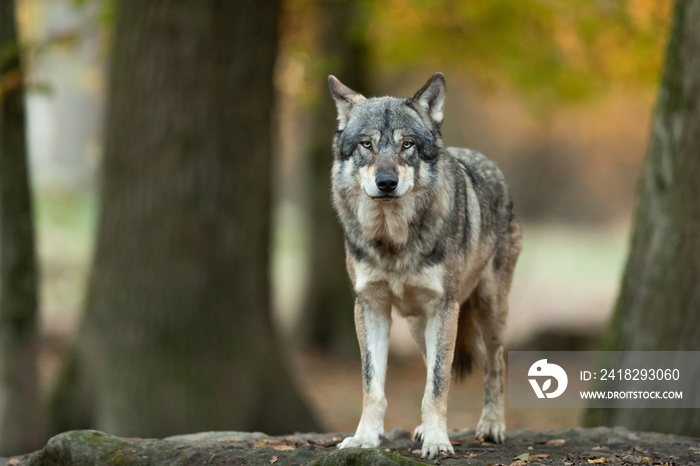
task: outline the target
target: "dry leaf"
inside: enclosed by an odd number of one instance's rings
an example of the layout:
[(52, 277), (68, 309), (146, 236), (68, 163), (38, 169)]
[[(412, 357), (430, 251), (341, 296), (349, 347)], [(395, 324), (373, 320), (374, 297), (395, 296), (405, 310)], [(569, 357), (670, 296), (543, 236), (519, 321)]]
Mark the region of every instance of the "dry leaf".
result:
[(551, 456), (548, 454), (538, 454), (534, 455), (531, 455), (530, 458), (530, 462), (534, 463), (538, 462), (543, 459), (549, 458)]
[(527, 462), (521, 460), (517, 460), (513, 462), (508, 466), (527, 466)]
[(560, 446), (565, 444), (566, 440), (564, 439), (552, 439), (545, 442), (545, 445), (550, 446)]
[(272, 446), (273, 449), (280, 451), (288, 451), (295, 450), (295, 447), (290, 445), (275, 445), (277, 446)]
[(606, 463), (606, 458), (604, 457), (599, 457), (601, 458), (593, 459), (588, 459), (588, 463), (591, 464), (602, 463)]
[(459, 442), (454, 440), (450, 440), (450, 444), (454, 446), (462, 446), (462, 443)]
[(270, 460), (269, 463), (272, 464), (276, 463), (278, 461), (278, 457), (277, 456), (273, 456)]

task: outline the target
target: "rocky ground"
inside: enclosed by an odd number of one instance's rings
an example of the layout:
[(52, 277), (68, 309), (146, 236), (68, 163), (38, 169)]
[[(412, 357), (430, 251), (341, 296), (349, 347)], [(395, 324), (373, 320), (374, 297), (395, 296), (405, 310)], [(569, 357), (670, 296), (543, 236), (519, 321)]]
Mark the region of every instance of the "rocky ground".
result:
[(700, 439), (657, 433), (634, 432), (624, 428), (611, 428), (599, 427), (537, 432), (529, 430), (510, 431), (506, 443), (502, 445), (475, 442), (472, 431), (456, 431), (450, 435), (456, 454), (431, 461), (420, 459), (420, 446), (412, 441), (408, 432), (396, 429), (387, 434), (378, 450), (353, 449), (337, 450), (336, 445), (346, 434), (300, 434), (273, 437), (260, 433), (226, 432), (210, 432), (157, 439), (121, 438), (90, 430), (69, 432), (53, 437), (41, 451), (21, 456), (0, 459), (0, 465), (133, 465), (175, 464), (180, 465), (337, 465), (400, 465), (404, 464), (483, 465), (497, 466), (618, 464), (627, 465), (700, 465)]

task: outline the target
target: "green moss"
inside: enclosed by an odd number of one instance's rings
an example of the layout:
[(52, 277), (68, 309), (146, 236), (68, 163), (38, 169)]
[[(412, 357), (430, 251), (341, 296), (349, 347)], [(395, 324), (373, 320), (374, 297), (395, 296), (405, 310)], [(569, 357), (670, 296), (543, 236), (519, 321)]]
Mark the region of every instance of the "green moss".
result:
[(425, 464), (410, 459), (394, 453), (374, 449), (352, 448), (337, 450), (326, 455), (313, 462), (309, 466), (391, 466), (402, 466), (421, 465)]

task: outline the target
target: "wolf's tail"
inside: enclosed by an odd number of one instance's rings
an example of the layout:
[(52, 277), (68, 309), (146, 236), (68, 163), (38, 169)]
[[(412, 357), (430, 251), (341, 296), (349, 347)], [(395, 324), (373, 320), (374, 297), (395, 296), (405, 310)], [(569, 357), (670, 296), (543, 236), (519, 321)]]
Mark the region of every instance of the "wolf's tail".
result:
[(481, 332), (476, 320), (479, 301), (478, 293), (475, 291), (468, 300), (461, 305), (458, 323), (458, 328), (453, 362), (452, 367), (452, 371), (456, 378), (460, 380), (470, 373), (474, 365), (480, 365), (483, 356)]

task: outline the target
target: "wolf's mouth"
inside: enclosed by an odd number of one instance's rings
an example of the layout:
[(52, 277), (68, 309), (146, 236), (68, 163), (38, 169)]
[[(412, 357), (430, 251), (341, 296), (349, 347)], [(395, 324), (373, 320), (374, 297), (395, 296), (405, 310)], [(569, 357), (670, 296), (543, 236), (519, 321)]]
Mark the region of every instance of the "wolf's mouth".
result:
[(399, 196), (391, 195), (384, 195), (382, 196), (372, 196), (372, 199), (381, 201), (386, 202), (390, 202), (397, 198)]

